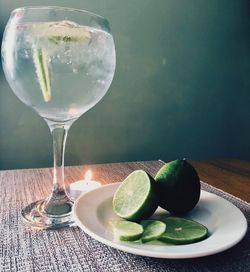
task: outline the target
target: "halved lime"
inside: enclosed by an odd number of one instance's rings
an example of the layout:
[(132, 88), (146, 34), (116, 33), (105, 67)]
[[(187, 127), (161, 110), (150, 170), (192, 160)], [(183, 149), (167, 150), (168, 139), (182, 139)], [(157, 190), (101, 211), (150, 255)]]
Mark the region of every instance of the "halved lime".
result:
[(156, 220), (144, 220), (141, 222), (141, 226), (142, 224), (144, 230), (141, 240), (143, 243), (158, 239), (165, 231), (166, 229), (166, 224), (160, 221)]
[(176, 215), (180, 215), (186, 213), (190, 211), (195, 207), (199, 200), (200, 196), (200, 188), (201, 188), (199, 176), (193, 166), (185, 160), (178, 160), (172, 161), (164, 165), (158, 172), (155, 177), (156, 184), (158, 192), (159, 202), (159, 206), (167, 210), (171, 213)]
[(138, 240), (141, 236), (143, 232), (143, 229), (141, 225), (133, 222), (127, 221), (111, 221), (110, 223), (113, 228), (113, 230), (115, 237), (117, 240), (126, 241), (133, 241)]
[(138, 221), (147, 218), (153, 214), (156, 209), (158, 205), (157, 199), (155, 191), (155, 182), (153, 178), (143, 170), (136, 170), (129, 175), (121, 184), (115, 193), (113, 199), (113, 209), (116, 214), (122, 218), (134, 221)]
[(164, 242), (176, 244), (187, 244), (196, 242), (200, 241), (204, 239), (208, 236), (208, 229), (203, 225), (195, 221), (182, 218), (174, 217), (167, 217), (169, 218), (163, 220), (166, 225), (166, 230), (162, 236), (158, 239)]

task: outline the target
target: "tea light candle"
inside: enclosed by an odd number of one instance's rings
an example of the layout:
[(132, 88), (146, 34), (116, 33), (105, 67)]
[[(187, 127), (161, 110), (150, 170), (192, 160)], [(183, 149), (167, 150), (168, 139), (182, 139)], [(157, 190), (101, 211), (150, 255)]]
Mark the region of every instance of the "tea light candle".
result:
[(70, 184), (70, 194), (72, 194), (77, 197), (81, 195), (82, 194), (97, 188), (101, 186), (101, 183), (97, 181), (92, 180), (92, 177), (93, 175), (91, 170), (88, 170), (85, 174), (83, 180), (79, 180)]

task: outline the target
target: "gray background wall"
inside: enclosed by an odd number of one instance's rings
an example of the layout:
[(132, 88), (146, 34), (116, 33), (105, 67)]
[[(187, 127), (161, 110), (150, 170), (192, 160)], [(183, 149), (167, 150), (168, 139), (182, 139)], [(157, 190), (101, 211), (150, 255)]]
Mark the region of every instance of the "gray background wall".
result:
[[(54, 5), (69, 6), (89, 10), (107, 17), (111, 24), (116, 45), (117, 63), (115, 78), (109, 91), (102, 101), (78, 120), (72, 127), (68, 138), (66, 152), (66, 164), (96, 163), (156, 159), (161, 158), (167, 160), (184, 157), (192, 159), (206, 159), (232, 157), (250, 160), (249, 126), (250, 120), (250, 32), (250, 2), (246, 0), (132, 0), (124, 1), (120, 0), (50, 1), (17, 1), (0, 0), (0, 30), (1, 36), (11, 10), (19, 6), (32, 5)], [(10, 89), (1, 70), (0, 77), (0, 169), (43, 167), (52, 165), (52, 148), (50, 134), (45, 122), (17, 99)]]

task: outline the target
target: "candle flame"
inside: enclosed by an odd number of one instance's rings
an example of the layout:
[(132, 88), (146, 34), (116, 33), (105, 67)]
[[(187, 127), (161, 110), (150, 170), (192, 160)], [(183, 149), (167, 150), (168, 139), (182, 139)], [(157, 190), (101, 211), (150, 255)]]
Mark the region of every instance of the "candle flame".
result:
[(90, 181), (92, 178), (92, 172), (93, 171), (90, 170), (86, 171), (84, 178), (86, 181)]

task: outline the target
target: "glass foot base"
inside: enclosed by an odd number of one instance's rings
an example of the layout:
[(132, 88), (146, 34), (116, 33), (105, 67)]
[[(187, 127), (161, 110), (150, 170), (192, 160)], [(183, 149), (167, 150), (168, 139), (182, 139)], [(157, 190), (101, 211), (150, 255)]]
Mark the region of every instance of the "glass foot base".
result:
[(72, 208), (73, 202), (64, 203), (66, 204), (62, 207), (59, 208), (63, 208), (64, 213), (62, 214), (47, 214), (44, 208), (45, 204), (45, 200), (40, 200), (30, 204), (22, 210), (22, 216), (25, 223), (34, 228), (41, 229), (56, 229), (64, 227), (75, 226), (75, 222), (73, 221), (72, 214)]

